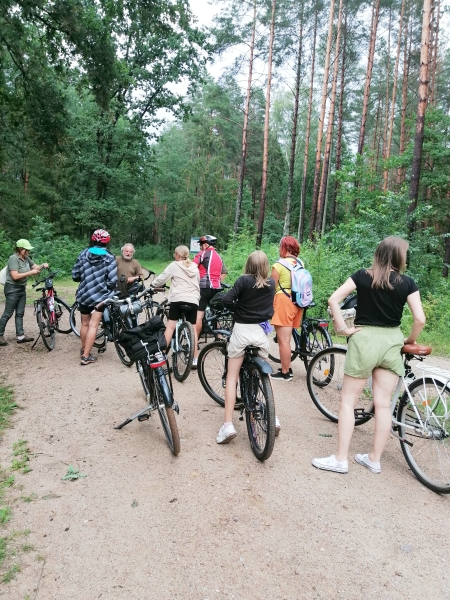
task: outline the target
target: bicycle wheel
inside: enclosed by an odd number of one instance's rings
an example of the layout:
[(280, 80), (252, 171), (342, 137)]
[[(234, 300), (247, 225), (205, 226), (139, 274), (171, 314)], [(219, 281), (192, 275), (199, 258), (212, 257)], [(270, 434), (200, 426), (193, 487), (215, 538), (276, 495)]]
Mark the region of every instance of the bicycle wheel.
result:
[(129, 358), (125, 349), (119, 344), (118, 339), (122, 332), (132, 328), (133, 324), (127, 318), (117, 317), (111, 317), (117, 319), (115, 326), (114, 344), (115, 348), (120, 360), (125, 366), (130, 367), (134, 364), (133, 360)]
[(320, 351), (328, 347), (332, 347), (332, 340), (327, 329), (321, 327), (316, 323), (312, 322), (308, 330), (305, 347), (306, 351), (306, 355), (302, 355), (301, 357), (304, 363), (306, 370), (313, 356), (314, 356)]
[(151, 387), (149, 381), (149, 370), (146, 359), (138, 359), (136, 362), (136, 368), (140, 378), (144, 393), (147, 399), (150, 399), (151, 392), (150, 391)]
[(413, 403), (405, 390), (399, 404), (398, 413), (400, 444), (407, 463), (419, 481), (434, 492), (441, 493), (450, 493), (450, 387), (441, 382), (428, 378), (421, 378), (413, 381), (408, 387)]
[[(309, 393), (312, 400), (321, 413), (333, 422), (337, 424), (344, 371), (344, 365), (347, 349), (340, 347), (329, 347), (317, 353), (310, 362), (307, 373), (307, 384)], [(360, 425), (367, 422), (373, 415), (373, 401), (370, 381), (361, 394), (355, 410), (355, 425)]]
[(56, 331), (60, 333), (67, 334), (72, 332), (70, 321), (70, 313), (71, 307), (63, 300), (56, 296), (54, 298), (55, 313), (56, 323), (55, 327)]
[(170, 389), (164, 377), (163, 386), (154, 372), (154, 388), (158, 411), (161, 422), (168, 444), (172, 452), (175, 456), (179, 454), (181, 448), (180, 443), (180, 439), (174, 411), (172, 407), (167, 406), (167, 403), (170, 403)]
[(37, 313), (37, 321), (40, 333), (45, 346), (50, 351), (54, 348), (55, 344), (55, 328), (50, 322), (48, 311), (46, 307), (41, 305), (41, 309)]
[(268, 375), (260, 372), (256, 365), (250, 364), (241, 370), (241, 378), (246, 395), (245, 406), (245, 412), (248, 436), (252, 450), (257, 459), (261, 461), (267, 460), (272, 453), (275, 441), (275, 409), (272, 389)]
[[(279, 347), (275, 328), (268, 336), (269, 340), (269, 358), (270, 360), (279, 364), (281, 363), (279, 351)], [(291, 338), (291, 362), (297, 357), (296, 344), (294, 336), (294, 331), (298, 336), (299, 330), (293, 330)]]
[(197, 368), (200, 381), (204, 389), (209, 396), (222, 407), (225, 405), (225, 381), (226, 375), (225, 370), (226, 342), (223, 340), (219, 340), (210, 343), (203, 347), (199, 354)]
[[(175, 341), (176, 347), (172, 352), (173, 373), (177, 381), (182, 382), (187, 378), (191, 369), (194, 353), (194, 333), (192, 324), (188, 322), (183, 322), (178, 329), (178, 337)], [(178, 345), (178, 350), (175, 349)]]
[[(78, 311), (78, 304), (79, 303), (75, 302), (70, 309), (70, 318), (69, 316), (71, 331), (79, 338), (80, 336), (79, 328), (81, 321), (81, 317)], [(94, 347), (101, 348), (105, 346), (104, 334), (105, 334), (101, 321), (96, 336), (96, 342), (94, 342)]]

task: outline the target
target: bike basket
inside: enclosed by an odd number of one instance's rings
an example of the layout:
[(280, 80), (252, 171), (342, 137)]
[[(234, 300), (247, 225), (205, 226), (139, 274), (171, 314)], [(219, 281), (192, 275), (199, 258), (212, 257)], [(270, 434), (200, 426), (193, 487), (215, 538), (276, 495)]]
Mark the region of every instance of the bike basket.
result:
[[(354, 326), (354, 321), (356, 314), (356, 308), (350, 308), (342, 310), (341, 308), (341, 313), (345, 323), (346, 327), (349, 328)], [(332, 325), (335, 335), (345, 336), (345, 332), (336, 333), (334, 325), (334, 321), (331, 311), (328, 307), (328, 312), (332, 321)]]
[(119, 343), (124, 349), (131, 360), (135, 361), (141, 358), (146, 357), (149, 355), (153, 355), (158, 352), (163, 351), (167, 348), (166, 340), (162, 331), (160, 331), (154, 334), (149, 334), (147, 337), (139, 339), (129, 337), (127, 338), (124, 334), (129, 332), (122, 333), (119, 337)]

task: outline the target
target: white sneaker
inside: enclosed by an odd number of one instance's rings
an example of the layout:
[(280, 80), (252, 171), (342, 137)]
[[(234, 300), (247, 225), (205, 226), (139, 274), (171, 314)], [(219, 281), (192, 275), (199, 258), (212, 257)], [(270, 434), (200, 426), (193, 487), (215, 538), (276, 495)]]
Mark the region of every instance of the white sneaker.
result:
[(373, 473), (377, 474), (381, 472), (381, 467), (379, 462), (374, 462), (370, 460), (368, 454), (356, 454), (355, 457), (355, 461), (359, 464), (366, 467), (368, 469)]
[(348, 461), (339, 461), (335, 458), (335, 454), (325, 458), (316, 458), (312, 460), (312, 465), (319, 469), (331, 471), (339, 473), (348, 473)]
[(228, 443), (235, 438), (237, 434), (233, 424), (225, 426), (223, 424), (218, 434), (216, 440), (217, 443), (220, 444)]
[(193, 358), (192, 365), (191, 369), (196, 369), (198, 362), (197, 364), (198, 359), (197, 358)]
[(275, 436), (278, 436), (280, 432), (281, 428), (281, 426), (279, 420), (277, 416), (275, 416)]

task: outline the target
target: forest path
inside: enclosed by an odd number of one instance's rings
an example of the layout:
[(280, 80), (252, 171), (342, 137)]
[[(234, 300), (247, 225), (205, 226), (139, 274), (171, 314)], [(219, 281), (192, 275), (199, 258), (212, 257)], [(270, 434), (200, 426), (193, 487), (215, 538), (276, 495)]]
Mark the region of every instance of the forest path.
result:
[[(0, 349), (1, 369), (7, 383), (14, 384), (19, 409), (2, 441), (0, 458), (3, 468), (11, 464), (13, 442), (27, 439), (31, 452), (31, 473), (16, 475), (16, 485), (10, 490), (14, 515), (8, 527), (10, 531), (32, 530), (26, 540), (34, 549), (19, 556), (21, 571), (10, 584), (0, 586), (0, 596), (14, 600), (169, 599), (361, 599), (450, 598), (450, 497), (438, 496), (420, 484), (409, 471), (397, 441), (390, 439), (384, 457), (382, 475), (376, 476), (351, 461), (348, 476), (322, 472), (311, 467), (311, 457), (332, 454), (336, 443), (336, 426), (321, 416), (308, 397), (304, 367), (297, 359), (293, 364), (294, 382), (273, 384), (282, 430), (270, 459), (261, 465), (251, 453), (244, 423), (235, 418), (238, 437), (230, 445), (218, 446), (214, 441), (224, 415), (203, 390), (195, 373), (184, 384), (175, 383), (175, 396), (181, 408), (178, 420), (182, 447), (179, 457), (171, 456), (156, 414), (147, 422), (134, 422), (118, 432), (112, 428), (145, 404), (140, 381), (134, 370), (122, 366), (111, 344), (95, 366), (79, 366), (79, 341), (72, 335), (57, 335), (55, 349), (48, 353), (40, 340), (35, 347), (15, 344), (11, 321), (6, 332), (11, 345)], [(355, 430), (351, 453), (369, 450), (373, 427), (372, 422)], [(71, 464), (87, 476), (72, 482), (61, 479)], [(37, 329), (31, 306), (26, 308), (26, 333), (35, 334)], [(22, 502), (20, 497), (33, 497), (32, 502)], [(434, 363), (450, 364), (445, 358)]]

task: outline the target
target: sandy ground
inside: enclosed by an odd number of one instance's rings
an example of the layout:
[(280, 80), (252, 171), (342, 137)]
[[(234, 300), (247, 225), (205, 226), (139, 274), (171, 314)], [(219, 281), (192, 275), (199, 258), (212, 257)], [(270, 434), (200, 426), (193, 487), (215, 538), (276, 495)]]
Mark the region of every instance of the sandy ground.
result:
[[(0, 586), (0, 596), (16, 600), (97, 599), (331, 599), (338, 598), (361, 599), (450, 598), (450, 497), (436, 495), (420, 484), (409, 470), (396, 440), (390, 439), (384, 456), (382, 475), (374, 475), (351, 461), (348, 476), (322, 472), (311, 467), (311, 457), (332, 454), (336, 443), (336, 426), (321, 416), (308, 397), (304, 367), (298, 360), (293, 363), (294, 381), (273, 384), (282, 430), (270, 459), (261, 465), (251, 453), (244, 423), (234, 417), (239, 436), (229, 445), (217, 446), (214, 439), (222, 420), (222, 411), (204, 392), (195, 373), (183, 384), (175, 383), (175, 396), (180, 406), (181, 454), (175, 458), (168, 449), (157, 414), (143, 424), (136, 421), (119, 431), (112, 428), (145, 404), (140, 382), (135, 370), (122, 366), (111, 344), (95, 366), (79, 366), (79, 341), (72, 335), (57, 335), (55, 350), (48, 352), (40, 340), (35, 348), (15, 344), (11, 321), (6, 332), (11, 345), (0, 349), (1, 371), (15, 387), (19, 409), (2, 441), (0, 459), (3, 468), (11, 463), (13, 442), (27, 439), (32, 453), (30, 474), (18, 474), (10, 496), (14, 513), (8, 531), (31, 530), (27, 540), (34, 550), (19, 555), (21, 571), (10, 584)], [(356, 429), (351, 452), (369, 451), (373, 423)], [(61, 479), (71, 464), (87, 476), (72, 482)], [(38, 334), (31, 307), (27, 306), (26, 333)], [(31, 496), (32, 502), (20, 501)]]

